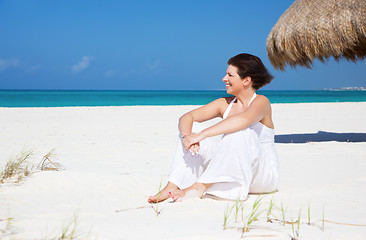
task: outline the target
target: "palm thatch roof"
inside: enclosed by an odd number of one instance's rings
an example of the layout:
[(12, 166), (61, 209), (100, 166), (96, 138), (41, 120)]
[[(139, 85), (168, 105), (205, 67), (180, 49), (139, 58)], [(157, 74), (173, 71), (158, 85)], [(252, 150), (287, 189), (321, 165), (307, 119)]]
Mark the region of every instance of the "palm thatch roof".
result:
[(273, 28), (267, 38), (267, 50), (268, 56), (273, 66), (277, 69), (283, 70), (288, 63), (292, 68), (298, 65), (305, 66), (310, 68), (313, 60), (317, 58), (323, 62), (328, 58), (332, 56), (337, 60), (344, 58), (348, 60), (355, 61), (362, 59), (366, 56), (366, 0), (296, 0), (283, 14)]

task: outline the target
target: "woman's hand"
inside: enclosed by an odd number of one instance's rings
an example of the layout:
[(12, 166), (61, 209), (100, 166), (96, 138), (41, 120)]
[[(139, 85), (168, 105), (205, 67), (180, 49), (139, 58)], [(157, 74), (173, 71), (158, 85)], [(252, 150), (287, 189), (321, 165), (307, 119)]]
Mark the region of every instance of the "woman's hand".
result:
[(194, 143), (196, 144), (192, 144), (189, 148), (190, 153), (193, 155), (198, 156), (200, 147), (199, 143)]
[(182, 133), (183, 140), (183, 144), (187, 152), (188, 150), (190, 151), (192, 155), (198, 155), (199, 151), (199, 142), (205, 138), (202, 133)]

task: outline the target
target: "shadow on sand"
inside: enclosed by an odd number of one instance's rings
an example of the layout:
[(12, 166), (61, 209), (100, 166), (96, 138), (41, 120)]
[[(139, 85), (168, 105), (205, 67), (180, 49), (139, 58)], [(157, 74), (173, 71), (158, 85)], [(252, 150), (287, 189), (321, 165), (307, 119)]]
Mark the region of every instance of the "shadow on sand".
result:
[(297, 143), (318, 142), (332, 141), (343, 142), (366, 142), (366, 133), (337, 133), (321, 131), (316, 132), (318, 133), (295, 134), (277, 135), (275, 137), (275, 143)]

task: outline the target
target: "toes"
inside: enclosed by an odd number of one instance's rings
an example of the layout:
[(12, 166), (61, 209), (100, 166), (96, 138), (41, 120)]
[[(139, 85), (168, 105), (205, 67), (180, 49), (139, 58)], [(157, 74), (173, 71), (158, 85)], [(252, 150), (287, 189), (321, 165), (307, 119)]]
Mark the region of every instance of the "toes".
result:
[(156, 194), (155, 196), (151, 196), (148, 198), (148, 202), (151, 203), (156, 202)]
[(170, 192), (167, 194), (172, 198), (174, 202), (178, 201), (179, 197), (180, 196), (175, 196)]
[(174, 201), (175, 199), (171, 192), (168, 193), (168, 194), (170, 198), (172, 198)]

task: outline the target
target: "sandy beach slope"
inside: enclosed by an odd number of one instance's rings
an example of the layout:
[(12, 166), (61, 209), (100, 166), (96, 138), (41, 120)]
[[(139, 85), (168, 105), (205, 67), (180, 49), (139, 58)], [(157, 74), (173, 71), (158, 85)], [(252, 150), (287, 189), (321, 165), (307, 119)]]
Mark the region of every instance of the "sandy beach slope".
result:
[[(175, 203), (167, 201), (159, 204), (159, 217), (146, 199), (158, 190), (160, 182), (166, 183), (177, 140), (177, 122), (180, 115), (196, 107), (192, 106), (137, 106), (129, 107), (24, 108), (0, 108), (0, 169), (4, 168), (6, 161), (24, 148), (33, 150), (34, 154), (29, 162), (37, 165), (45, 154), (55, 147), (56, 156), (53, 160), (62, 166), (63, 170), (36, 172), (18, 184), (6, 182), (0, 185), (0, 239), (56, 239), (61, 237), (63, 229), (77, 216), (76, 235), (82, 239), (241, 239), (241, 213), (237, 214), (239, 223), (235, 223), (234, 209), (228, 218), (227, 229), (223, 230), (225, 208), (233, 206), (234, 202), (214, 200), (210, 198), (189, 200)], [(366, 225), (366, 102), (360, 103), (329, 103), (273, 104), (276, 138), (276, 145), (281, 165), (281, 183), (279, 192), (273, 194), (275, 203), (272, 219), (274, 223), (266, 223), (266, 211), (251, 225), (252, 229), (243, 236), (250, 239), (290, 239), (290, 235), (294, 235), (291, 224), (283, 225), (278, 219), (282, 219), (281, 206), (286, 210), (285, 220), (297, 219), (300, 211), (299, 239), (366, 239), (366, 226), (354, 226), (345, 224)], [(244, 204), (244, 221), (251, 212), (252, 205), (258, 196), (252, 194)], [(266, 195), (260, 208), (267, 209), (273, 195)], [(307, 224), (309, 202), (311, 226)], [(324, 231), (322, 231), (323, 207), (324, 211)], [(7, 218), (12, 218), (8, 224)], [(294, 227), (296, 232), (297, 222)]]

